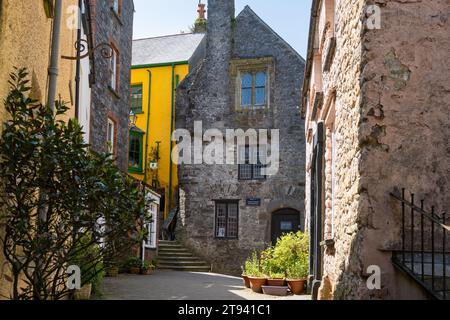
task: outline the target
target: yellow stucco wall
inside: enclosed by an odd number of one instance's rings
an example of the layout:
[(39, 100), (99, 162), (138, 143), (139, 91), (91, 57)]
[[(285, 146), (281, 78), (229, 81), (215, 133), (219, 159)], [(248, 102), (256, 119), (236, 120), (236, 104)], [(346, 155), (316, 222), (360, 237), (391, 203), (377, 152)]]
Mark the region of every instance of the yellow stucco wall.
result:
[[(30, 74), (33, 98), (45, 103), (47, 88), (47, 70), (49, 62), (52, 20), (47, 18), (44, 8), (44, 0), (27, 0), (23, 1), (11, 0), (0, 0), (0, 125), (0, 131), (7, 116), (4, 107), (3, 102), (9, 90), (9, 73), (13, 71), (13, 67), (27, 67)], [(76, 62), (60, 59), (58, 84), (57, 93), (67, 104), (71, 108), (65, 118), (74, 117), (75, 76), (76, 68)], [(70, 15), (69, 6), (78, 4), (78, 0), (65, 0), (64, 5), (61, 35), (61, 55), (72, 56), (76, 55), (74, 44), (78, 32), (69, 28), (67, 23), (71, 17)], [(8, 298), (9, 294), (8, 267), (0, 250), (0, 299)]]
[[(143, 113), (137, 115), (137, 127), (147, 134), (147, 121), (149, 109), (149, 72), (151, 72), (151, 84), (150, 117), (148, 143), (148, 148), (146, 148), (146, 135), (144, 135), (143, 142), (143, 152), (147, 157), (147, 163), (149, 164), (151, 160), (150, 155), (152, 147), (156, 149), (156, 142), (160, 141), (159, 151), (160, 157), (158, 164), (158, 174), (159, 188), (164, 189), (166, 197), (165, 216), (167, 216), (169, 208), (168, 196), (169, 192), (170, 171), (172, 170), (172, 203), (171, 207), (175, 206), (176, 196), (176, 192), (178, 185), (177, 166), (170, 161), (171, 151), (170, 152), (171, 126), (172, 88), (172, 78), (175, 84), (177, 77), (180, 83), (189, 72), (189, 68), (188, 64), (174, 65), (174, 73), (171, 65), (150, 67), (146, 68), (132, 69), (131, 78), (132, 85), (143, 85)], [(152, 185), (152, 172), (148, 166), (146, 183)], [(137, 174), (133, 173), (133, 176), (144, 181), (144, 173)], [(145, 168), (145, 155), (143, 160)], [(173, 115), (175, 115), (175, 109)]]

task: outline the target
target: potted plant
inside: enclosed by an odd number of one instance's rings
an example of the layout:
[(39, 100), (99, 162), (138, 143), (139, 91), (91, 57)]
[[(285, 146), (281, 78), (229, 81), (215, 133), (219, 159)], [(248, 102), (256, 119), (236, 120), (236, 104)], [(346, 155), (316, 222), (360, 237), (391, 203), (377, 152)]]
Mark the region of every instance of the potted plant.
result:
[(247, 265), (248, 261), (246, 261), (244, 267), (241, 267), (242, 271), (242, 278), (244, 282), (244, 286), (247, 288), (251, 288), (249, 277), (248, 278)]
[(267, 280), (267, 286), (277, 287), (281, 287), (285, 286), (285, 271), (280, 265), (279, 260), (274, 255), (275, 249), (274, 247), (270, 247), (261, 253), (261, 261), (260, 263), (263, 273), (269, 275), (269, 277)]
[(106, 272), (106, 276), (109, 277), (117, 277), (119, 273), (119, 269), (116, 264), (111, 264), (107, 266), (105, 270)]
[(284, 262), (283, 262), (286, 268), (288, 286), (294, 295), (300, 295), (304, 293), (305, 284), (309, 273), (309, 240), (306, 234), (299, 232), (295, 234), (290, 234), (280, 239), (283, 253), (286, 254)]
[(307, 265), (305, 269), (305, 267), (301, 261), (299, 261), (293, 265), (287, 272), (288, 276), (287, 282), (289, 288), (294, 295), (300, 295), (304, 293), (305, 286), (306, 282), (306, 279), (308, 275), (308, 269)]
[(100, 247), (96, 244), (92, 244), (92, 238), (90, 234), (82, 234), (77, 240), (75, 247), (73, 249), (73, 253), (71, 256), (70, 263), (80, 267), (81, 275), (81, 281), (82, 287), (73, 291), (73, 299), (78, 300), (90, 300), (92, 293), (98, 293), (100, 284), (102, 282), (104, 275), (104, 267), (103, 262), (100, 256)]
[(141, 270), (142, 262), (139, 258), (135, 257), (131, 257), (127, 260), (126, 265), (127, 269), (130, 274), (140, 274)]
[(148, 275), (152, 274), (155, 269), (155, 265), (154, 267), (153, 263), (146, 261), (144, 261), (142, 265), (140, 270), (142, 275)]
[(258, 255), (255, 251), (250, 258), (246, 263), (246, 271), (250, 284), (251, 289), (256, 293), (262, 293), (262, 286), (266, 285), (267, 281), (267, 276), (262, 272)]

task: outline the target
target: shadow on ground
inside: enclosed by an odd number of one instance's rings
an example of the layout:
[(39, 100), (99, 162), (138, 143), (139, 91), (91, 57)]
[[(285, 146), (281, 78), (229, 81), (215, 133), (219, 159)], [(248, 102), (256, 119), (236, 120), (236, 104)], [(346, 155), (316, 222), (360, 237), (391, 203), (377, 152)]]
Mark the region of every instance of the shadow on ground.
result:
[(304, 296), (274, 297), (257, 294), (243, 287), (242, 279), (230, 276), (207, 273), (173, 272), (172, 271), (157, 271), (150, 276), (128, 275), (121, 275), (116, 278), (106, 278), (101, 286), (102, 296), (97, 299), (108, 300), (281, 300), (308, 300), (310, 296)]

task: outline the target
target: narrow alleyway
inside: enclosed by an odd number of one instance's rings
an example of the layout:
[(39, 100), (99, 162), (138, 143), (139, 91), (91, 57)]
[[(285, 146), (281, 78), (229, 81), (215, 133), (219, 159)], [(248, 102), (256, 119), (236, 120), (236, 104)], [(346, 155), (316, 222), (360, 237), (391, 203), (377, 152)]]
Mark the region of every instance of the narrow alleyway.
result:
[(102, 288), (102, 296), (97, 299), (102, 300), (281, 300), (310, 300), (309, 296), (274, 297), (254, 293), (250, 290), (243, 287), (241, 278), (209, 273), (197, 273), (185, 272), (163, 271), (158, 270), (154, 274), (149, 276), (129, 275), (121, 275), (116, 278), (106, 278), (103, 283)]

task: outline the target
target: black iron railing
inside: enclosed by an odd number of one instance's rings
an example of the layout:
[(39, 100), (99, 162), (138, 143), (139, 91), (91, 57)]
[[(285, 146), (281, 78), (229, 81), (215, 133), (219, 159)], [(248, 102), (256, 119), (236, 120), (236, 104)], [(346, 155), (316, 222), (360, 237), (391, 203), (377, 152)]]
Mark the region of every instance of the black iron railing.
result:
[(393, 259), (394, 264), (410, 275), (426, 289), (431, 294), (436, 298), (445, 300), (450, 298), (450, 274), (448, 270), (450, 266), (449, 236), (450, 228), (447, 224), (445, 212), (440, 215), (436, 214), (435, 207), (431, 207), (431, 212), (425, 211), (425, 200), (422, 200), (418, 203), (414, 194), (411, 194), (407, 199), (404, 188), (400, 194), (396, 193), (390, 193), (391, 197), (400, 202), (401, 206), (402, 223), (401, 228), (401, 250), (394, 252)]

